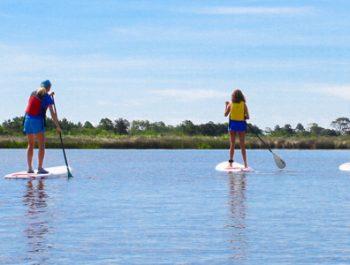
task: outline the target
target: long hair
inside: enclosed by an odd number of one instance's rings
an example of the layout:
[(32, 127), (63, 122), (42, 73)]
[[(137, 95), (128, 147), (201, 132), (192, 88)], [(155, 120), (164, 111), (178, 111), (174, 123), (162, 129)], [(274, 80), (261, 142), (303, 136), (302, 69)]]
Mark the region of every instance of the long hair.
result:
[(235, 103), (240, 103), (241, 101), (246, 102), (245, 98), (241, 90), (237, 89), (232, 93), (232, 102)]
[(48, 93), (48, 91), (45, 87), (41, 87), (36, 90), (36, 91), (38, 95), (43, 96)]

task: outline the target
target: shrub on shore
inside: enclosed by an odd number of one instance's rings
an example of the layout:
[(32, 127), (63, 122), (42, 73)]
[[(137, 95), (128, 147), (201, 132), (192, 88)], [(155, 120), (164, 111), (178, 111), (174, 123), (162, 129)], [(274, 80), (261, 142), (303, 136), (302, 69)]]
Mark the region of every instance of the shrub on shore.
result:
[[(120, 118), (113, 121), (107, 118), (102, 119), (97, 126), (87, 121), (84, 124), (71, 122), (64, 118), (60, 122), (64, 135), (66, 148), (137, 148), (196, 149), (229, 149), (229, 142), (227, 132), (227, 123), (218, 123), (210, 122), (203, 124), (195, 125), (191, 121), (187, 120), (176, 126), (166, 124), (162, 122), (153, 122), (140, 120), (130, 122), (124, 119)], [(350, 120), (347, 118), (338, 118), (330, 124), (335, 129), (326, 129), (319, 126), (315, 123), (309, 125), (307, 129), (300, 123), (293, 129), (291, 125), (287, 124), (282, 127), (276, 125), (273, 130), (268, 128), (264, 131), (255, 125), (249, 124), (246, 140), (246, 147), (249, 149), (259, 149), (267, 147), (254, 135), (260, 133), (271, 148), (284, 149), (350, 149)], [(26, 139), (22, 134), (23, 122), (23, 117), (16, 117), (11, 120), (7, 120), (0, 125), (0, 148), (25, 148), (27, 144)], [(60, 148), (61, 146), (55, 131), (52, 120), (47, 119), (47, 142), (46, 146), (49, 148)], [(238, 141), (235, 148), (239, 148)]]
[[(64, 136), (64, 143), (66, 148), (83, 149), (95, 149), (99, 148), (108, 149), (229, 149), (229, 142), (227, 137), (183, 136), (157, 136), (153, 137), (147, 136), (124, 136), (102, 137), (74, 136)], [(273, 149), (350, 149), (350, 136), (336, 137), (322, 137), (316, 138), (308, 137), (286, 138), (269, 136), (264, 138), (267, 144)], [(7, 136), (0, 136), (0, 148), (26, 148), (27, 144), (26, 137), (22, 136), (11, 137)], [(246, 140), (246, 149), (266, 149), (265, 145), (262, 144), (260, 140), (253, 136), (248, 136)], [(47, 138), (46, 148), (62, 148), (58, 137), (50, 134)], [(239, 142), (237, 141), (234, 147), (239, 148)]]

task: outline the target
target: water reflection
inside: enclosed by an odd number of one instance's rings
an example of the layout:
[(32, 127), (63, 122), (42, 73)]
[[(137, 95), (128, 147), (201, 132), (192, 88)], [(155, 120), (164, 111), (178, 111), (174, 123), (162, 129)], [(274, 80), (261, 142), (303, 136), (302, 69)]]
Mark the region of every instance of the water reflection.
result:
[(28, 221), (27, 228), (23, 231), (28, 241), (28, 255), (27, 260), (36, 262), (34, 264), (41, 264), (46, 262), (48, 258), (48, 253), (49, 245), (48, 247), (46, 236), (49, 231), (49, 226), (47, 218), (47, 202), (48, 196), (45, 191), (45, 184), (43, 180), (38, 180), (36, 186), (36, 181), (31, 180), (27, 182), (27, 187), (25, 195), (23, 196), (23, 200), (24, 204), (27, 208), (26, 217), (27, 223)]
[(246, 188), (246, 174), (237, 174), (229, 173), (229, 191), (230, 221), (227, 226), (230, 230), (230, 244), (233, 251), (233, 255), (231, 258), (235, 260), (240, 260), (245, 259), (246, 255), (246, 249), (247, 245), (245, 232), (246, 224), (246, 198), (245, 194)]

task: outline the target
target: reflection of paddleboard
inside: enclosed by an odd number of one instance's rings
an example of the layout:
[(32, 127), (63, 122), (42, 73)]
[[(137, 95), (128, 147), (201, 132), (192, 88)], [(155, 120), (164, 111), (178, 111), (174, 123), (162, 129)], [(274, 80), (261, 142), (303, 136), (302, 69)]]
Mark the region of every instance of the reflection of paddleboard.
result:
[(350, 171), (350, 163), (345, 163), (341, 165), (340, 164), (339, 169), (342, 171)]
[(235, 162), (232, 165), (232, 167), (229, 166), (229, 162), (225, 161), (226, 162), (219, 163), (216, 167), (215, 169), (218, 171), (231, 172), (249, 172), (254, 170), (250, 167), (246, 168), (242, 164)]
[[(11, 179), (36, 179), (51, 178), (68, 177), (67, 168), (66, 166), (58, 166), (56, 167), (45, 168), (50, 173), (46, 174), (38, 174), (36, 170), (35, 173), (28, 173), (25, 171), (12, 173), (5, 176), (4, 178)], [(69, 167), (70, 172), (72, 172), (72, 169)]]

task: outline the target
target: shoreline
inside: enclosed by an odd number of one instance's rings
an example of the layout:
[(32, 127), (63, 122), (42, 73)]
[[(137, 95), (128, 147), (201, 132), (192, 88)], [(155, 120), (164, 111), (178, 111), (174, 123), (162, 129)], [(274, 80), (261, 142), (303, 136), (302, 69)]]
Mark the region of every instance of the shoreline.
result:
[[(229, 142), (227, 136), (218, 137), (196, 136), (116, 136), (109, 137), (73, 136), (64, 136), (64, 144), (66, 149), (229, 149)], [(264, 140), (270, 145), (271, 149), (326, 149), (335, 150), (333, 149), (345, 150), (350, 149), (350, 136), (324, 137), (278, 137), (264, 136)], [(0, 136), (0, 148), (27, 148), (27, 140), (25, 136)], [(268, 149), (254, 136), (248, 135), (246, 139), (246, 149)], [(58, 136), (47, 135), (46, 148), (51, 149), (57, 149), (61, 148), (60, 142)], [(239, 148), (239, 144), (237, 139), (235, 148)]]

